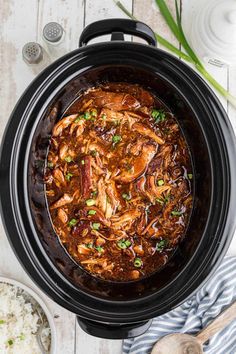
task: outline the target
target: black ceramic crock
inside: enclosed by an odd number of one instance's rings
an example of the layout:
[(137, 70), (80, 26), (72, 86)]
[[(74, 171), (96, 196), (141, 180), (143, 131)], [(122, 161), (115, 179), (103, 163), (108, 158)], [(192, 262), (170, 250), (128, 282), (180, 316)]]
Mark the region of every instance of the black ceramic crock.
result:
[[(139, 335), (149, 328), (151, 318), (169, 311), (184, 301), (203, 284), (218, 266), (230, 243), (235, 225), (236, 189), (235, 138), (227, 115), (213, 92), (193, 70), (175, 57), (161, 50), (155, 49), (155, 36), (149, 27), (142, 23), (129, 20), (114, 19), (96, 22), (85, 29), (80, 38), (80, 48), (64, 56), (45, 69), (30, 85), (19, 100), (11, 116), (2, 142), (0, 162), (1, 213), (9, 240), (18, 258), (30, 276), (45, 293), (62, 306), (75, 313), (82, 328), (92, 335), (109, 338), (125, 338)], [(52, 127), (56, 120), (60, 119), (67, 108), (83, 90), (103, 82), (110, 81), (137, 83), (150, 90), (160, 98), (176, 116), (191, 151), (194, 174), (194, 206), (186, 236), (173, 256), (163, 269), (145, 279), (123, 283), (99, 280), (90, 275), (74, 262), (60, 244), (51, 224), (44, 192), (43, 171)], [(88, 41), (96, 36), (112, 33), (111, 41), (87, 46)], [(141, 37), (147, 41), (149, 45), (123, 41), (123, 32)]]

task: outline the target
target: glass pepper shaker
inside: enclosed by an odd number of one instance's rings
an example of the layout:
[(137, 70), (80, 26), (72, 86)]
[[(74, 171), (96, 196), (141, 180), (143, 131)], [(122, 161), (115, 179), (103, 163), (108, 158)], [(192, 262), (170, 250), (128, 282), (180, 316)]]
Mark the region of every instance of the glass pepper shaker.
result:
[(22, 57), (24, 61), (32, 70), (35, 74), (37, 74), (47, 66), (50, 62), (49, 63), (49, 58), (47, 54), (43, 48), (39, 43), (35, 42), (28, 42), (23, 46), (22, 51)]
[(43, 29), (43, 39), (46, 44), (50, 57), (54, 60), (65, 54), (64, 39), (65, 41), (65, 32), (63, 28), (59, 23), (55, 22), (50, 22), (45, 25)]
[(39, 44), (35, 42), (29, 42), (25, 44), (22, 50), (22, 56), (24, 61), (29, 65), (36, 64), (40, 63), (43, 59), (43, 49), (40, 44)]

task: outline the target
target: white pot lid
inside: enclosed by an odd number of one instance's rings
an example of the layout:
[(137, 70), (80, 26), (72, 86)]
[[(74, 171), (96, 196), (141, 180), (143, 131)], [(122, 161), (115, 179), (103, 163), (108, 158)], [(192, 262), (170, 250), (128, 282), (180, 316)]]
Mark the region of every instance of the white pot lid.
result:
[(198, 3), (192, 17), (192, 23), (190, 35), (190, 39), (192, 46), (197, 53), (203, 58), (204, 57), (223, 61), (228, 64), (236, 64), (236, 0), (203, 0), (198, 2)]

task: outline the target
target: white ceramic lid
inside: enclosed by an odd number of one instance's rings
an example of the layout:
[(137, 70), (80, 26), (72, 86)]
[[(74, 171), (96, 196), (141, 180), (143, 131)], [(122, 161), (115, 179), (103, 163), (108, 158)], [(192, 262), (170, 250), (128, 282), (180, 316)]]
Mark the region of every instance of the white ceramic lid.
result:
[(191, 20), (192, 22), (190, 34), (190, 41), (193, 48), (202, 58), (206, 58), (219, 60), (229, 64), (236, 64), (236, 0), (193, 0), (197, 2), (194, 13), (192, 13)]

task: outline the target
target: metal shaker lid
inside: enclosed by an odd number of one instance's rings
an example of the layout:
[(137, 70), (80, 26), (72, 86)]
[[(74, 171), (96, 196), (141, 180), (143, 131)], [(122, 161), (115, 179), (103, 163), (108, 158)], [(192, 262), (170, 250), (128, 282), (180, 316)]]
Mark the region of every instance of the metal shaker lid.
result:
[(55, 22), (51, 22), (47, 24), (46, 24), (43, 29), (43, 36), (47, 41), (55, 43), (60, 41), (63, 35), (63, 29), (61, 25)]
[(22, 56), (24, 60), (27, 64), (36, 64), (40, 62), (43, 58), (43, 50), (39, 43), (33, 42), (27, 42), (22, 49)]

